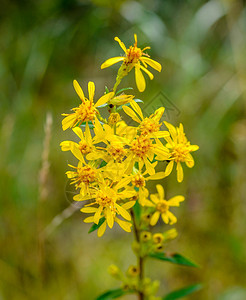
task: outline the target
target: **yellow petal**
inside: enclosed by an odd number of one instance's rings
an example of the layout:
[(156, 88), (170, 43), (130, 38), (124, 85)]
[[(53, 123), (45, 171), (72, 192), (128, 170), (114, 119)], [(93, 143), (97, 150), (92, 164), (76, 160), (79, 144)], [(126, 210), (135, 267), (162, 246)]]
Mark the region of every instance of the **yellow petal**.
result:
[(173, 160), (169, 162), (166, 167), (165, 172), (166, 176), (168, 176), (171, 172), (173, 168), (174, 162)]
[(155, 170), (153, 166), (149, 161), (148, 159), (144, 157), (144, 161), (146, 169), (146, 171), (147, 171), (149, 175), (154, 175), (155, 174)]
[(154, 150), (153, 150), (155, 154), (157, 154), (158, 157), (155, 158), (158, 160), (167, 160), (170, 156), (170, 154), (167, 148), (162, 145), (160, 146), (155, 145), (154, 148)]
[(115, 187), (116, 191), (117, 190), (119, 189), (127, 186), (131, 180), (132, 179), (131, 176), (127, 176), (129, 177), (126, 177), (121, 180), (120, 181)]
[(88, 86), (89, 99), (92, 103), (93, 102), (95, 91), (95, 86), (94, 82), (89, 81)]
[(167, 177), (166, 176), (165, 172), (159, 172), (157, 173), (153, 174), (155, 175), (150, 175), (150, 176), (145, 179), (147, 180), (159, 180), (165, 178), (163, 177)]
[(183, 169), (180, 162), (177, 163), (177, 169), (176, 167), (177, 171), (177, 180), (178, 182), (182, 182), (183, 180)]
[(85, 139), (88, 145), (89, 144), (91, 147), (92, 143), (92, 139), (90, 131), (88, 122), (86, 122), (85, 135)]
[(124, 112), (128, 115), (135, 121), (139, 123), (141, 123), (141, 121), (137, 116), (133, 110), (127, 106), (124, 105), (122, 108), (123, 108)]
[(94, 207), (84, 207), (79, 211), (86, 213), (95, 213), (98, 209)]
[(131, 228), (132, 224), (128, 222), (122, 220), (118, 218), (115, 219), (115, 220), (123, 230), (127, 232), (131, 232)]
[(137, 65), (135, 67), (135, 78), (137, 87), (140, 92), (143, 92), (145, 90), (146, 86), (145, 80), (143, 75), (140, 69), (140, 67), (141, 66)]
[(150, 225), (154, 226), (154, 224), (155, 226), (160, 216), (160, 212), (158, 211), (156, 211), (152, 216), (150, 220)]
[(76, 92), (82, 101), (86, 100), (85, 99), (84, 94), (82, 89), (76, 80), (74, 80), (73, 83), (74, 88)]
[(177, 140), (177, 131), (175, 127), (171, 124), (165, 121), (164, 122), (164, 123), (169, 130), (170, 133), (172, 138), (174, 141), (175, 143)]
[(161, 64), (160, 64), (157, 62), (147, 57), (143, 56), (139, 59), (142, 61), (146, 63), (150, 66), (156, 70), (160, 72), (162, 68)]
[(157, 190), (160, 198), (162, 201), (164, 199), (165, 195), (163, 186), (159, 184), (157, 184), (156, 187)]
[(127, 55), (127, 50), (125, 44), (117, 37), (115, 37), (114, 40), (118, 42), (120, 46)]
[(94, 126), (95, 137), (97, 141), (103, 139), (104, 137), (104, 132), (103, 128), (100, 123), (98, 119), (96, 117), (95, 119), (95, 128)]
[(107, 60), (101, 65), (101, 69), (107, 68), (108, 67), (114, 64), (124, 60), (126, 58), (124, 57), (114, 57), (112, 58), (111, 58)]
[(78, 147), (78, 144), (74, 143), (72, 143), (71, 146), (71, 151), (76, 158), (81, 161), (84, 162), (84, 159), (82, 154)]
[(108, 93), (104, 95), (98, 100), (94, 106), (97, 107), (102, 105), (106, 103), (113, 97), (114, 93), (113, 92), (109, 92), (111, 93)]
[(60, 143), (61, 149), (63, 151), (67, 151), (71, 150), (71, 141), (64, 141)]
[(173, 197), (172, 198), (168, 200), (168, 205), (171, 206), (180, 206), (180, 202), (181, 202), (185, 200), (185, 197), (180, 195)]
[(130, 222), (131, 218), (131, 217), (129, 213), (123, 208), (117, 204), (115, 204), (115, 206), (118, 212), (121, 216), (127, 220), (129, 220)]
[(164, 213), (162, 213), (161, 216), (164, 223), (168, 224), (169, 223), (168, 212)]
[(94, 218), (93, 216), (89, 217), (88, 217), (83, 220), (85, 223), (89, 223), (93, 222)]
[(132, 107), (138, 114), (141, 118), (143, 120), (144, 119), (142, 111), (138, 104), (134, 101), (134, 100), (130, 102), (130, 104)]
[(110, 228), (112, 228), (114, 223), (114, 220), (111, 209), (108, 207), (107, 206), (106, 215), (107, 223)]
[(80, 194), (76, 195), (73, 197), (74, 202), (75, 201), (84, 201), (92, 198), (93, 197), (89, 195), (88, 197), (88, 195), (84, 196)]
[(95, 151), (93, 152), (88, 154), (86, 157), (87, 160), (96, 160), (103, 157), (104, 156), (104, 152)]
[(125, 209), (129, 209), (133, 207), (135, 205), (136, 201), (130, 201), (128, 202), (123, 204), (122, 207)]
[(171, 225), (177, 222), (177, 219), (174, 215), (174, 214), (169, 211), (166, 212), (168, 213), (166, 213), (170, 220), (170, 225)]
[(194, 160), (191, 154), (189, 153), (188, 153), (185, 161), (186, 165), (190, 168), (192, 168), (194, 165)]
[(189, 148), (190, 151), (197, 151), (199, 148), (199, 146), (197, 145), (190, 145)]
[(139, 67), (148, 75), (151, 80), (153, 80), (154, 77), (152, 73), (148, 70), (146, 70), (148, 69), (142, 66)]
[(159, 201), (159, 199), (158, 196), (157, 198), (158, 194), (152, 194), (151, 193), (150, 198), (156, 205)]
[(163, 138), (171, 136), (170, 135), (168, 131), (157, 131), (159, 132), (156, 132), (152, 135), (157, 138)]
[(84, 139), (83, 133), (80, 127), (75, 127), (72, 129), (81, 140), (85, 140)]
[(99, 228), (97, 232), (98, 237), (100, 237), (105, 233), (106, 227), (106, 221), (103, 222), (103, 223)]
[(70, 114), (62, 120), (62, 127), (64, 131), (67, 129), (72, 127), (76, 125), (77, 121), (78, 121), (75, 113), (71, 113), (73, 114)]
[(99, 207), (96, 212), (94, 216), (94, 223), (97, 224), (98, 224), (100, 219), (101, 213), (103, 209), (103, 207)]

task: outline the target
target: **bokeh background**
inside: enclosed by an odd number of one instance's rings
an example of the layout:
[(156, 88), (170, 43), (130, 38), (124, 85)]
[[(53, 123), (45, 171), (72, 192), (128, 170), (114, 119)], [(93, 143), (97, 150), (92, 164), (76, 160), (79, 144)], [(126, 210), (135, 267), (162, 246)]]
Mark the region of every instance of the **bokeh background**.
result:
[[(106, 58), (123, 54), (113, 37), (118, 36), (129, 46), (133, 41), (133, 34), (137, 32), (140, 46), (151, 45), (150, 55), (164, 66), (160, 74), (156, 72), (153, 82), (148, 81), (146, 91), (141, 94), (137, 92), (132, 74), (125, 79), (121, 86), (132, 86), (137, 97), (145, 101), (144, 112), (163, 104), (167, 107), (165, 118), (174, 124), (183, 123), (189, 139), (201, 149), (194, 154), (196, 165), (192, 170), (185, 169), (185, 181), (178, 185), (174, 174), (162, 182), (169, 197), (179, 193), (186, 195), (186, 201), (176, 212), (178, 219), (177, 228), (179, 235), (177, 239), (166, 246), (168, 251), (177, 251), (197, 262), (201, 267), (196, 270), (155, 261), (147, 263), (147, 274), (154, 279), (161, 278), (160, 297), (171, 290), (202, 281), (204, 288), (188, 299), (246, 300), (246, 167), (246, 130), (245, 107), (246, 67), (246, 14), (245, 1), (213, 0), (208, 1), (196, 0), (181, 1), (177, 0), (130, 1), (94, 0), (42, 0), (33, 1), (1, 0), (0, 23), (0, 178), (0, 299), (83, 299), (93, 299), (105, 290), (118, 287), (119, 283), (105, 272), (109, 264), (114, 263), (125, 270), (136, 261), (130, 247), (132, 236), (116, 228), (107, 231), (103, 238), (98, 239), (95, 232), (88, 235), (89, 225), (83, 223), (83, 216), (72, 202), (73, 191), (66, 179), (67, 162), (74, 163), (71, 153), (60, 152), (59, 142), (74, 138), (71, 132), (63, 132), (61, 127), (62, 113), (77, 105), (79, 100), (72, 87), (72, 80), (76, 78), (86, 91), (88, 80), (96, 82), (97, 98), (103, 93), (105, 85), (112, 87), (118, 66), (100, 71), (100, 65)], [(132, 295), (123, 299), (136, 299)]]

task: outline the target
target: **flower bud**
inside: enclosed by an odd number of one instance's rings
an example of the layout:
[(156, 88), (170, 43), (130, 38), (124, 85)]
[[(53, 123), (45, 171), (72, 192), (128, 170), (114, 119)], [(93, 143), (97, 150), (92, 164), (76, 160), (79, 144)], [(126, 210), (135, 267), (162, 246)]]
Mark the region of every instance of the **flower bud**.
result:
[(120, 269), (115, 265), (110, 265), (108, 268), (108, 273), (113, 276), (115, 277), (116, 276), (120, 274)]
[(172, 229), (171, 229), (163, 233), (164, 241), (171, 240), (171, 239), (175, 239), (177, 237), (178, 233), (176, 229), (174, 228)]
[(133, 277), (138, 276), (139, 272), (139, 268), (135, 266), (131, 265), (131, 267), (130, 265), (127, 271), (127, 275), (131, 277)]
[(151, 238), (152, 236), (150, 232), (146, 231), (142, 231), (140, 235), (140, 240), (143, 242), (148, 242)]
[(164, 241), (164, 237), (163, 234), (159, 233), (157, 233), (153, 235), (153, 239), (152, 237), (154, 243), (156, 244), (160, 244)]

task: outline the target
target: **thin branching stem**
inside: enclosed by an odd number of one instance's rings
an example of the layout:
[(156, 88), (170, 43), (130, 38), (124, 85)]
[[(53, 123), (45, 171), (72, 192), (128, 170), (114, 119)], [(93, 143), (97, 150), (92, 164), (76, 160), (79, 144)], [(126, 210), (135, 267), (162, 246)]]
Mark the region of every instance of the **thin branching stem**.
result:
[[(142, 284), (144, 276), (144, 260), (142, 256), (141, 255), (140, 250), (137, 254), (136, 252), (138, 262), (139, 272), (139, 284), (140, 288), (138, 292), (138, 299), (140, 300), (144, 300), (144, 294), (142, 290), (141, 292), (142, 286)], [(136, 223), (135, 215), (134, 214), (133, 210), (131, 210), (131, 213), (133, 222), (133, 226), (135, 239), (138, 244), (140, 244), (140, 231)]]

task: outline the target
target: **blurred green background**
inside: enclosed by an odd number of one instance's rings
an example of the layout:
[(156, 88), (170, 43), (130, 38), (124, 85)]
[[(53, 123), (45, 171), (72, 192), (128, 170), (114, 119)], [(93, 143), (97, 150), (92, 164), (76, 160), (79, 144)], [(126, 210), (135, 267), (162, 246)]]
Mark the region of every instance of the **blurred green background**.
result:
[[(146, 91), (140, 95), (136, 89), (133, 74), (124, 79), (121, 86), (133, 86), (136, 96), (144, 100), (147, 113), (149, 108), (157, 108), (161, 102), (171, 107), (165, 119), (175, 124), (183, 123), (188, 137), (193, 144), (198, 144), (201, 149), (194, 154), (196, 163), (193, 169), (185, 169), (185, 179), (182, 184), (178, 184), (173, 173), (164, 184), (168, 197), (180, 193), (186, 196), (186, 202), (175, 211), (178, 218), (177, 228), (179, 232), (178, 238), (167, 245), (167, 251), (177, 251), (197, 262), (202, 267), (195, 270), (154, 261), (147, 264), (147, 274), (153, 278), (161, 280), (160, 295), (192, 283), (203, 282), (204, 288), (188, 299), (246, 300), (246, 206), (245, 202), (246, 186), (246, 129), (245, 106), (246, 68), (246, 14), (245, 1), (213, 0), (209, 1), (193, 0), (114, 1), (110, 0), (56, 0), (18, 1), (2, 0), (0, 15), (0, 168), (0, 299), (93, 299), (105, 290), (116, 287), (120, 284), (106, 273), (106, 268), (113, 262), (126, 271), (129, 264), (135, 264), (135, 259), (130, 247), (132, 236), (118, 229), (108, 230), (103, 238), (98, 239), (95, 233), (88, 235), (89, 225), (82, 222), (84, 217), (75, 205), (71, 205), (73, 190), (69, 186), (65, 174), (68, 162), (74, 162), (71, 153), (60, 152), (59, 143), (63, 140), (75, 138), (70, 131), (63, 132), (61, 126), (61, 114), (78, 105), (79, 100), (72, 87), (72, 80), (77, 79), (86, 92), (88, 80), (96, 82), (96, 97), (101, 96), (105, 85), (112, 87), (117, 66), (100, 71), (100, 64), (108, 58), (123, 53), (113, 38), (118, 35), (128, 46), (133, 42), (133, 33), (137, 33), (140, 47), (151, 45), (149, 55), (163, 65), (162, 73), (153, 72), (155, 77), (152, 83), (148, 79)], [(123, 299), (137, 299), (133, 295)]]

